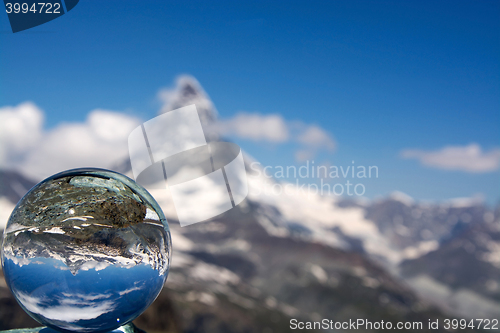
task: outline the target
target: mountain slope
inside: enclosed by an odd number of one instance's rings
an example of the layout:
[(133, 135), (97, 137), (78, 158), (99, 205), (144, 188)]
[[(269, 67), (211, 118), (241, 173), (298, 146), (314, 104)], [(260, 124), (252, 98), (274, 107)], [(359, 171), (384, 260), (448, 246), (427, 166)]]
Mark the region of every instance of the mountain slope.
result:
[[(195, 332), (290, 332), (289, 320), (293, 318), (316, 321), (325, 318), (339, 321), (362, 318), (372, 321), (421, 321), (425, 323), (430, 319), (444, 319), (443, 313), (431, 304), (436, 304), (449, 313), (445, 316), (499, 315), (498, 271), (499, 221), (487, 207), (476, 201), (456, 201), (445, 203), (420, 203), (399, 192), (387, 198), (370, 201), (352, 200), (318, 195), (306, 190), (270, 179), (250, 168), (251, 160), (245, 157), (249, 189), (248, 198), (237, 207), (208, 221), (181, 228), (176, 220), (175, 209), (165, 190), (154, 189), (150, 191), (163, 208), (171, 226), (173, 246), (172, 267), (164, 290), (158, 299), (136, 322), (139, 327), (152, 331)], [(196, 103), (208, 142), (217, 139), (217, 133), (210, 131), (217, 115), (217, 111), (199, 83), (184, 76), (174, 90), (164, 92), (165, 105), (161, 112)], [(4, 226), (14, 206), (33, 183), (15, 171), (0, 171), (0, 230)], [(0, 283), (0, 328), (11, 328), (34, 324), (20, 319), (27, 317), (15, 304), (4, 283)], [(130, 176), (131, 167), (128, 161), (117, 161), (116, 170)], [(458, 302), (460, 307), (452, 307), (449, 303)], [(282, 188), (279, 193), (272, 189)]]
[(0, 198), (8, 199), (11, 203), (16, 204), (28, 190), (37, 183), (23, 176), (19, 173), (15, 171), (9, 170), (0, 170)]
[(4, 170), (0, 170), (0, 230), (3, 230), (12, 211), (17, 203), (24, 195), (28, 190), (36, 184), (35, 182), (26, 178), (16, 171)]
[[(426, 321), (430, 318), (443, 318), (441, 313), (420, 300), (412, 291), (395, 279), (381, 267), (373, 263), (362, 254), (342, 250), (294, 237), (278, 237), (269, 234), (256, 218), (257, 204), (247, 200), (241, 206), (206, 223), (200, 223), (182, 229), (175, 222), (171, 223), (174, 249), (172, 269), (165, 287), (181, 306), (190, 309), (189, 320), (183, 320), (189, 331), (205, 332), (207, 327), (195, 326), (198, 321), (209, 321), (217, 331), (231, 324), (231, 317), (224, 319), (226, 311), (236, 312), (249, 327), (232, 328), (232, 332), (256, 332), (268, 327), (278, 332), (289, 331), (289, 319), (314, 320), (328, 318), (340, 321), (355, 318), (365, 318), (372, 321), (381, 320), (396, 322), (401, 320)], [(264, 316), (263, 322), (255, 320)]]
[(500, 224), (498, 216), (490, 222), (481, 221), (458, 227), (451, 236), (443, 240), (439, 248), (419, 258), (403, 262), (400, 267), (402, 276), (412, 285), (423, 294), (433, 293), (442, 295), (434, 300), (436, 304), (440, 303), (445, 308), (466, 317), (478, 316), (489, 317), (498, 317), (500, 313)]

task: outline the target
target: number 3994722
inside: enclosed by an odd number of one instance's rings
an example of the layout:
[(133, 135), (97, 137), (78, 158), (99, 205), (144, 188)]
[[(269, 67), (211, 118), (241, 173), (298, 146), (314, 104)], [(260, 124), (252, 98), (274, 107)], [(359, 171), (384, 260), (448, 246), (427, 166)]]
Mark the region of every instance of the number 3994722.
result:
[(31, 6), (27, 3), (5, 3), (7, 14), (14, 13), (22, 13), (27, 14), (25, 13), (44, 14), (60, 14), (61, 7), (60, 3), (33, 3)]

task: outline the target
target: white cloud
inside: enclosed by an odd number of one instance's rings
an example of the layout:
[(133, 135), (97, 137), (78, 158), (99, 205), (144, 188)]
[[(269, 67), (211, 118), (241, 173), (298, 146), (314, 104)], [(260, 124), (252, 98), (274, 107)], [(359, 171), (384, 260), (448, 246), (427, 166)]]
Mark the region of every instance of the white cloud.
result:
[(296, 160), (302, 162), (313, 158), (320, 150), (324, 150), (332, 152), (336, 149), (336, 144), (331, 134), (326, 131), (320, 127), (316, 125), (308, 125), (301, 123), (296, 123), (293, 125), (299, 129), (299, 130), (296, 136), (296, 141), (304, 147), (296, 151), (295, 156)]
[(406, 149), (401, 152), (401, 157), (408, 159), (417, 159), (423, 165), (440, 169), (449, 170), (456, 170), (474, 173), (482, 173), (495, 171), (499, 169), (500, 165), (500, 148), (493, 149), (487, 152), (483, 152), (482, 148), (477, 144), (472, 143), (466, 146), (447, 146), (439, 150), (433, 151), (427, 151), (412, 149)]
[(289, 137), (289, 129), (284, 119), (279, 115), (275, 114), (267, 115), (263, 115), (256, 113), (251, 113), (241, 112), (231, 119), (225, 120), (219, 120), (216, 126), (221, 135), (233, 135), (245, 139), (249, 139), (255, 141), (262, 141), (274, 143), (280, 143), (288, 141)]
[(324, 130), (318, 126), (314, 125), (311, 125), (306, 127), (304, 131), (296, 138), (298, 142), (308, 146), (319, 148), (325, 148), (329, 150), (335, 149), (335, 143), (333, 139), (330, 134), (329, 134)]
[(300, 149), (295, 152), (294, 156), (297, 161), (302, 162), (306, 161), (313, 158), (315, 156), (315, 152), (311, 150), (304, 149)]
[(47, 306), (47, 300), (42, 298), (37, 298), (21, 292), (17, 292), (17, 296), (20, 301), (27, 310), (48, 319), (69, 322), (75, 322), (81, 320), (87, 320), (94, 319), (106, 313), (113, 311), (116, 306), (112, 301), (107, 301), (95, 302), (82, 299), (76, 299), (74, 296), (63, 299), (59, 301), (60, 305), (52, 306)]
[(295, 153), (296, 160), (303, 161), (313, 158), (320, 150), (334, 151), (336, 146), (335, 141), (330, 133), (316, 125), (309, 125), (302, 122), (294, 121), (286, 121), (281, 115), (277, 114), (264, 115), (257, 113), (240, 112), (232, 118), (225, 120), (219, 120), (215, 126), (219, 134), (225, 136), (232, 136), (244, 139), (260, 142), (267, 142), (277, 144), (292, 142), (300, 146)]
[(97, 167), (108, 168), (128, 156), (127, 140), (129, 133), (140, 123), (137, 119), (120, 113), (103, 110), (95, 110), (89, 113), (86, 121), (82, 123), (63, 123), (51, 130), (43, 131), (43, 112), (32, 103), (24, 103), (14, 107), (8, 107), (0, 108), (0, 167), (11, 168), (19, 168), (32, 178), (41, 179), (67, 169), (82, 167)]
[(27, 151), (36, 146), (42, 136), (43, 112), (34, 104), (30, 102), (26, 102), (14, 107), (9, 106), (0, 108), (0, 166), (15, 162), (22, 160)]

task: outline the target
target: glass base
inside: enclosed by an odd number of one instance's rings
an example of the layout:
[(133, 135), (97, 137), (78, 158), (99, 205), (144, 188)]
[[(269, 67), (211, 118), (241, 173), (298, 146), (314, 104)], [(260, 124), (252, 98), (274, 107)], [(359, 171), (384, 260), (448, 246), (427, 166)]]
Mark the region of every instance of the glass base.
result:
[[(46, 327), (38, 327), (36, 328), (25, 328), (8, 330), (0, 331), (0, 333), (60, 333), (60, 332), (50, 328)], [(146, 333), (146, 332), (138, 328), (134, 325), (134, 324), (131, 323), (124, 325), (112, 331), (107, 332), (109, 333)]]

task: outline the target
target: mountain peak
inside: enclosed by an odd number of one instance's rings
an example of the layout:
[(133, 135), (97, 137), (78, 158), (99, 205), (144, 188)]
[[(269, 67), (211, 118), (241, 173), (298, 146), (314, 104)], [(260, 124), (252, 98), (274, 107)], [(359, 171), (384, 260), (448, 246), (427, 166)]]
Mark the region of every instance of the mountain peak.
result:
[(183, 75), (178, 77), (174, 88), (164, 89), (159, 92), (159, 98), (164, 103), (159, 113), (162, 114), (188, 105), (195, 104), (203, 127), (208, 128), (212, 123), (216, 121), (218, 113), (210, 98), (200, 84), (194, 77), (187, 75)]

